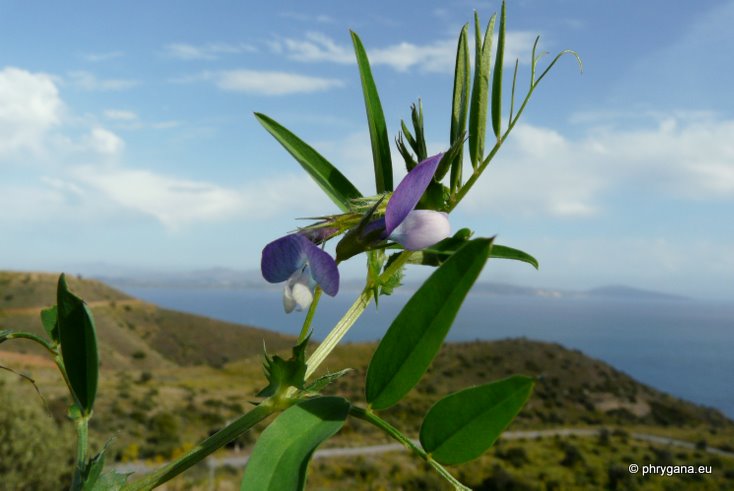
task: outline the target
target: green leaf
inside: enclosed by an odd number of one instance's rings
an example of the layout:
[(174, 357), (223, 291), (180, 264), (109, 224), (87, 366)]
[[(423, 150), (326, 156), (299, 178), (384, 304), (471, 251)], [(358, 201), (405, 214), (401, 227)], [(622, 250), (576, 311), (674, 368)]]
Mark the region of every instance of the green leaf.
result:
[(255, 113), (256, 119), (298, 162), (342, 211), (349, 211), (350, 200), (358, 198), (362, 196), (355, 186), (335, 167), (315, 150), (291, 132), (269, 117), (260, 113)]
[(7, 340), (8, 336), (14, 331), (8, 330), (0, 330), (0, 344)]
[(318, 393), (333, 382), (354, 370), (351, 368), (346, 368), (336, 372), (332, 373), (328, 373), (320, 377), (310, 384), (306, 386), (304, 390), (311, 393)]
[(337, 397), (319, 397), (300, 402), (283, 412), (264, 430), (257, 441), (246, 467), (241, 485), (243, 491), (297, 491), (305, 488), (307, 466), (311, 456), (317, 447), (341, 429), (347, 416), (350, 406), (348, 400)]
[[(450, 131), (450, 144), (453, 145), (460, 137), (463, 141), (466, 126), (469, 101), (470, 85), (469, 81), (470, 75), (470, 65), (468, 43), (468, 31), (469, 25), (467, 22), (463, 27), (459, 37), (456, 59), (453, 91), (451, 124)], [(450, 188), (453, 192), (461, 183), (462, 175), (463, 152), (461, 150), (451, 164)]]
[(492, 244), (492, 239), (476, 239), (467, 243), (434, 272), (409, 300), (393, 322), (374, 353), (367, 371), (366, 386), (366, 401), (375, 409), (384, 409), (398, 402), (420, 379), (437, 353), (456, 316), (463, 301), (485, 264)]
[(350, 31), (358, 64), (363, 92), (371, 141), (375, 174), (376, 190), (378, 194), (393, 190), (393, 180), (390, 147), (390, 142), (387, 135), (387, 128), (379, 97), (371, 71), (368, 58), (361, 41), (356, 33)]
[(56, 305), (46, 309), (41, 310), (40, 316), (42, 324), (45, 330), (49, 337), (54, 343), (58, 343), (59, 339), (58, 334), (58, 329), (57, 318), (58, 318)]
[(78, 297), (69, 291), (64, 273), (59, 277), (57, 292), (58, 324), (58, 331), (63, 361), (67, 375), (75, 400), (84, 414), (90, 414), (94, 404), (97, 389), (99, 364), (96, 335), (93, 317), (86, 304)]
[(476, 458), (489, 449), (502, 432), (517, 415), (530, 396), (534, 383), (532, 378), (524, 376), (513, 376), (503, 380), (475, 387), (465, 389), (447, 396), (437, 402), (427, 413), (420, 430), (420, 442), (424, 449), (438, 462), (445, 465), (460, 464)]
[(299, 344), (292, 348), (292, 357), (286, 360), (277, 355), (271, 357), (265, 352), (264, 357), (265, 359), (264, 368), (269, 385), (260, 391), (256, 396), (263, 397), (269, 397), (283, 392), (290, 387), (294, 387), (298, 389), (303, 389), (306, 369), (305, 353), (310, 337), (310, 335)]
[(532, 265), (535, 269), (539, 269), (539, 263), (533, 256), (521, 250), (497, 244), (493, 246), (490, 257), (494, 258), (520, 261)]
[(101, 488), (97, 487), (97, 482), (101, 475), (105, 462), (105, 455), (106, 445), (102, 451), (93, 457), (86, 466), (85, 473), (84, 483), (82, 487), (83, 491), (90, 491)]
[(130, 474), (122, 474), (112, 470), (102, 474), (105, 463), (105, 454), (112, 440), (108, 440), (100, 452), (91, 459), (87, 464), (83, 472), (83, 477), (78, 477), (83, 483), (80, 488), (84, 491), (117, 491), (121, 489)]
[(505, 44), (506, 18), (506, 2), (503, 0), (501, 10), (498, 39), (493, 78), (492, 91), (492, 122), (494, 133), (498, 140), (501, 136), (501, 115), (503, 65)]
[(91, 491), (120, 491), (126, 483), (129, 476), (129, 474), (124, 474), (114, 471), (110, 471), (102, 474), (91, 489)]
[(492, 37), (495, 22), (496, 14), (491, 17), (486, 30), (483, 43), (481, 37), (481, 31), (478, 14), (475, 10), (475, 57), (474, 78), (472, 88), (469, 118), (469, 151), (472, 165), (475, 169), (483, 157), (488, 103), (489, 76), (491, 68), (490, 64)]
[[(433, 266), (438, 266), (442, 264), (461, 247), (468, 241), (472, 234), (469, 229), (463, 228), (451, 237), (445, 239), (429, 247), (415, 253), (411, 257), (409, 262), (413, 264), (419, 264)], [(538, 269), (540, 264), (533, 256), (518, 249), (513, 248), (497, 244), (493, 244), (489, 256), (491, 258), (515, 260), (527, 263)]]

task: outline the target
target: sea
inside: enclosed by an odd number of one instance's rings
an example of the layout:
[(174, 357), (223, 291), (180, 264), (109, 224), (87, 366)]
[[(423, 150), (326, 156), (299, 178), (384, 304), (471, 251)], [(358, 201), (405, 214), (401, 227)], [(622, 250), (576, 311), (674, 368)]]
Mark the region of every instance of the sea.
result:
[[(465, 301), (448, 336), (448, 341), (491, 340), (520, 337), (557, 343), (606, 362), (647, 385), (695, 403), (719, 409), (729, 417), (734, 419), (734, 304), (685, 299), (668, 299), (597, 297), (548, 297), (524, 295), (501, 295), (484, 292), (471, 292)], [(133, 296), (163, 307), (295, 335), (299, 332), (305, 313), (284, 314), (280, 292), (275, 290), (244, 289), (133, 287), (120, 285), (120, 289)], [(402, 292), (388, 297), (380, 297), (379, 307), (371, 305), (346, 336), (345, 342), (375, 341), (381, 337), (411, 294)], [(356, 298), (359, 292), (342, 291), (336, 298), (324, 297), (315, 316), (313, 339), (322, 339)]]

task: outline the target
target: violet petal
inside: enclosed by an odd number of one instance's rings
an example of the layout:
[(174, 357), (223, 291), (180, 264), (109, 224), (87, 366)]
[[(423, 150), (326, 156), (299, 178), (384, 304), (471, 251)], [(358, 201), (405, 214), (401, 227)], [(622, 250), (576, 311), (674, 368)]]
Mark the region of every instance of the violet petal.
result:
[(415, 207), (430, 183), (432, 178), (443, 155), (443, 152), (426, 159), (420, 163), (408, 173), (395, 190), (387, 205), (385, 215), (385, 221), (386, 227), (385, 236), (389, 236)]
[(297, 234), (292, 234), (280, 238), (266, 245), (262, 252), (261, 267), (262, 274), (265, 280), (271, 283), (277, 283), (288, 280), (295, 271), (304, 266), (307, 258), (305, 250), (309, 245), (313, 246), (308, 239)]
[(304, 251), (307, 257), (310, 269), (311, 276), (322, 289), (326, 293), (331, 296), (335, 296), (338, 292), (339, 286), (339, 273), (337, 265), (334, 259), (327, 253), (309, 241)]

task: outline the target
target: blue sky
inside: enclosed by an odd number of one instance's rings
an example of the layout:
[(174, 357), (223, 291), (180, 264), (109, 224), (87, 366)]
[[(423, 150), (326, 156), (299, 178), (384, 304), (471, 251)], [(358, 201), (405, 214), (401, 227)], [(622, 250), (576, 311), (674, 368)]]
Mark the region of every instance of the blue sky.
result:
[[(359, 80), (348, 33), (350, 28), (359, 33), (371, 58), (391, 137), (418, 97), (423, 100), (430, 151), (447, 147), (453, 62), (458, 31), (477, 8), (484, 23), (500, 2), (242, 2), (45, 2), (0, 2), (0, 268), (89, 272), (128, 270), (188, 270), (212, 267), (256, 269), (262, 245), (296, 227), (294, 218), (336, 211), (284, 150), (254, 121), (253, 111), (265, 112), (313, 145), (368, 194), (373, 189), (370, 150)], [(480, 235), (498, 235), (498, 242), (528, 250), (542, 262), (540, 272), (521, 264), (490, 263), (482, 276), (487, 280), (576, 289), (619, 283), (700, 297), (734, 298), (734, 98), (730, 96), (733, 2), (631, 2), (510, 0), (508, 11), (508, 60), (520, 56), (521, 88), (527, 81), (529, 50), (537, 33), (543, 49), (553, 52), (570, 47), (580, 52), (586, 68), (582, 76), (571, 58), (563, 59), (537, 90), (522, 120), (470, 196), (452, 216), (452, 227), (470, 226)], [(361, 259), (343, 265), (345, 276), (359, 275)]]

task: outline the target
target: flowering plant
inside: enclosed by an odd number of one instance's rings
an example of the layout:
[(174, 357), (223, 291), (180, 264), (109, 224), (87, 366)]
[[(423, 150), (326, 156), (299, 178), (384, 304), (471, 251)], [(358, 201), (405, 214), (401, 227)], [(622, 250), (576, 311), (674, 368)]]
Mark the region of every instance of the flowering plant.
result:
[[(289, 359), (265, 354), (266, 387), (259, 392), (255, 407), (175, 460), (138, 480), (112, 471), (104, 472), (104, 450), (92, 458), (87, 455), (87, 430), (95, 402), (99, 365), (93, 317), (83, 301), (69, 291), (63, 274), (59, 280), (57, 305), (41, 313), (47, 338), (23, 332), (0, 331), (0, 342), (16, 338), (32, 339), (50, 352), (68, 387), (73, 403), (69, 413), (77, 428), (78, 446), (72, 489), (97, 490), (106, 489), (149, 490), (178, 475), (262, 421), (273, 418), (258, 439), (244, 473), (241, 489), (297, 490), (305, 487), (307, 463), (317, 447), (340, 430), (348, 418), (358, 418), (384, 431), (430, 465), (456, 489), (467, 489), (444, 467), (473, 460), (488, 449), (519, 412), (531, 394), (534, 379), (519, 375), (454, 392), (436, 402), (422, 420), (418, 444), (382, 418), (378, 413), (400, 402), (422, 377), (439, 350), (465, 298), (489, 258), (516, 260), (539, 266), (531, 255), (462, 229), (451, 235), (449, 216), (476, 183), (515, 126), (537, 86), (562, 55), (575, 52), (566, 50), (558, 54), (538, 77), (536, 71), (541, 55), (536, 55), (537, 37), (532, 52), (529, 89), (515, 113), (515, 96), (518, 62), (514, 70), (507, 127), (502, 126), (502, 92), (507, 6), (502, 3), (494, 62), (491, 58), (495, 15), (483, 33), (475, 13), (474, 69), (471, 75), (468, 24), (464, 26), (458, 39), (449, 140), (443, 153), (427, 155), (421, 102), (411, 108), (412, 131), (404, 121), (395, 143), (408, 171), (404, 179), (394, 188), (390, 144), (381, 104), (365, 50), (357, 34), (351, 33), (360, 74), (372, 146), (376, 195), (364, 196), (340, 171), (306, 143), (270, 117), (256, 112), (256, 119), (271, 133), (328, 195), (339, 210), (267, 244), (262, 251), (261, 268), (265, 281), (283, 284), (283, 305), (286, 312), (306, 310), (303, 326)], [(436, 269), (406, 303), (375, 350), (365, 377), (365, 408), (342, 397), (320, 395), (323, 389), (346, 372), (324, 373), (318, 369), (370, 302), (399, 288), (407, 264), (425, 265)], [(322, 293), (332, 296), (339, 294), (339, 264), (365, 254), (367, 269), (365, 286), (347, 312), (311, 354), (307, 356), (312, 322)], [(485, 152), (488, 118), (492, 128), (491, 150)], [(464, 151), (467, 146), (470, 172), (465, 182)], [(334, 254), (327, 252), (326, 246), (335, 243)]]

